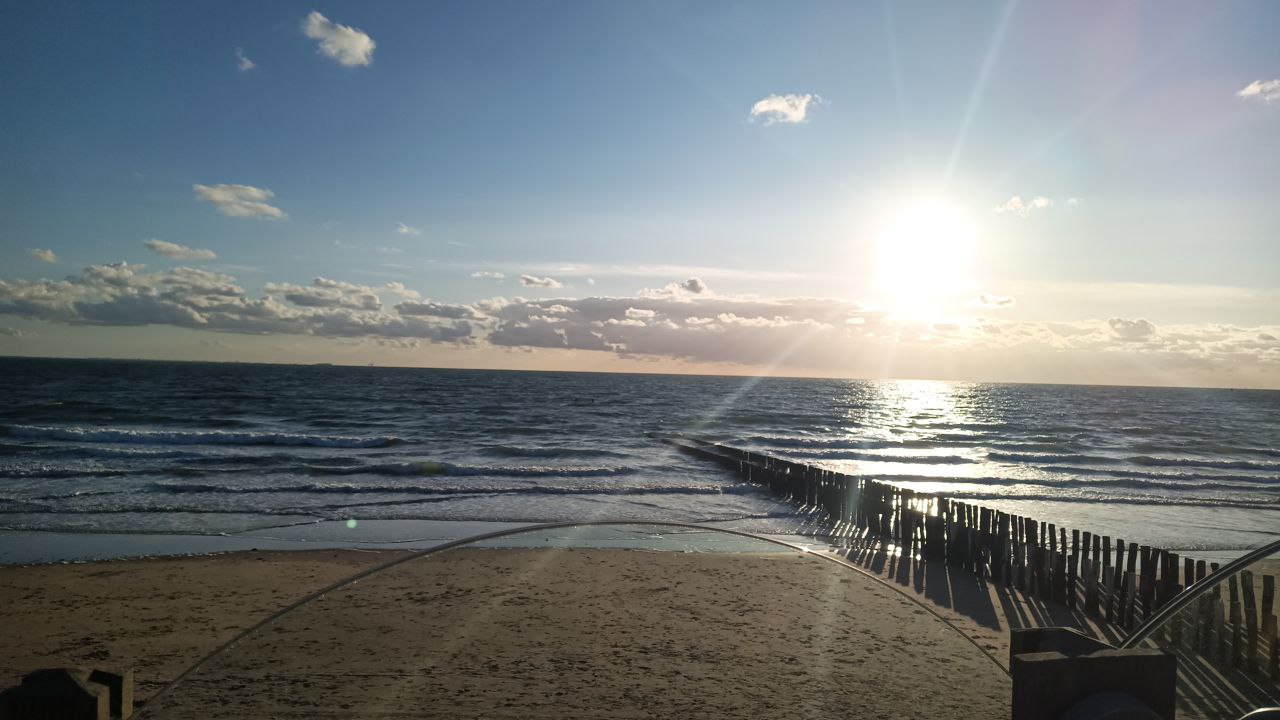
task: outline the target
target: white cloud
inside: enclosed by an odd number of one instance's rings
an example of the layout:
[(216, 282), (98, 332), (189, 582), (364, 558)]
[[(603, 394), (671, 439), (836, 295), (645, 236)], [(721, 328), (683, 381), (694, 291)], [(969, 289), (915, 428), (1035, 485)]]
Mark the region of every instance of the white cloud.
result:
[(821, 97), (815, 94), (796, 94), (778, 95), (774, 94), (754, 103), (749, 114), (752, 119), (763, 118), (765, 126), (780, 123), (795, 124), (805, 122), (811, 105), (815, 106), (822, 103)]
[(266, 202), (275, 196), (270, 190), (246, 185), (234, 184), (221, 184), (210, 186), (195, 184), (192, 189), (198, 199), (213, 204), (222, 214), (233, 217), (253, 217), (265, 219), (282, 219), (288, 216), (281, 210)]
[(55, 263), (59, 261), (55, 253), (51, 249), (35, 248), (27, 249), (28, 254), (37, 259), (47, 263)]
[(412, 236), (416, 236), (421, 234), (420, 230), (414, 227), (408, 225), (402, 222), (397, 222), (396, 232), (401, 235)]
[(402, 282), (396, 281), (390, 281), (385, 284), (384, 289), (389, 292), (407, 299), (414, 300), (420, 299), (420, 294), (416, 291), (407, 288)]
[(453, 319), (480, 319), (484, 316), (476, 309), (470, 305), (429, 302), (407, 301), (395, 305), (396, 311), (403, 316), (423, 316)]
[(692, 277), (682, 282), (672, 282), (659, 289), (644, 289), (638, 294), (642, 297), (665, 298), (683, 298), (696, 295), (710, 294), (710, 290), (706, 283), (697, 277)]
[(506, 277), (504, 273), (491, 271), (477, 271), (471, 273), (469, 277), (476, 278), (503, 279)]
[(1049, 208), (1054, 204), (1052, 199), (1042, 196), (1037, 196), (1025, 201), (1019, 196), (1013, 196), (1008, 200), (992, 209), (997, 213), (1013, 213), (1025, 218), (1034, 210), (1039, 210)]
[(237, 67), (242, 72), (250, 71), (256, 67), (256, 63), (247, 57), (243, 49), (238, 46), (235, 50), (235, 55), (237, 59)]
[(560, 282), (550, 277), (540, 277), (526, 274), (522, 274), (519, 279), (522, 285), (529, 287), (537, 287), (555, 289), (563, 287)]
[(1280, 78), (1263, 81), (1257, 79), (1236, 93), (1238, 97), (1248, 100), (1256, 100), (1261, 102), (1268, 103), (1280, 101)]
[(1155, 326), (1144, 318), (1133, 320), (1121, 318), (1112, 318), (1107, 321), (1113, 335), (1120, 340), (1129, 341), (1144, 341), (1153, 337), (1156, 332)]
[(21, 337), (28, 336), (30, 333), (24, 331), (19, 329), (6, 326), (0, 326), (0, 336), (17, 337)]
[(1078, 206), (1080, 202), (1078, 198), (1074, 197), (1069, 197), (1066, 201), (1066, 205), (1070, 207), (1074, 207)]
[(991, 309), (1013, 307), (1015, 303), (1012, 297), (989, 294), (984, 293), (978, 296), (975, 300), (974, 304), (979, 307)]
[(346, 66), (368, 66), (372, 61), (376, 43), (368, 34), (352, 27), (333, 23), (320, 13), (313, 10), (305, 20), (302, 27), (306, 36), (319, 41), (319, 52)]
[(198, 249), (156, 239), (151, 239), (144, 242), (145, 247), (155, 253), (172, 259), (191, 260), (214, 260), (218, 257), (213, 251), (205, 249)]

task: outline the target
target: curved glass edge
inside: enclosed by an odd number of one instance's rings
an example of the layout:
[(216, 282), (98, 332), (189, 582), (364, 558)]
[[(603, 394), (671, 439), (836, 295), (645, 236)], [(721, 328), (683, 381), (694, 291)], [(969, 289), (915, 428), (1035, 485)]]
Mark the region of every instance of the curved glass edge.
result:
[[(456, 540), (399, 557), (339, 580), (273, 613), (199, 659), (153, 695), (134, 717), (146, 718), (148, 707), (155, 707), (171, 690), (196, 673), (209, 662), (233, 649), (285, 616), (329, 594), (409, 562), (462, 547), (515, 548), (553, 547), (602, 548), (606, 547), (673, 552), (728, 552), (809, 553), (808, 549), (782, 540), (731, 529), (668, 521), (632, 521), (603, 520), (551, 523), (506, 529)], [(672, 546), (671, 537), (680, 535), (677, 546)], [(652, 532), (656, 528), (668, 531), (664, 533)]]
[(1233, 720), (1258, 709), (1280, 705), (1280, 649), (1277, 637), (1277, 587), (1280, 583), (1280, 540), (1236, 559), (1190, 587), (1146, 621), (1119, 645), (1124, 649), (1154, 649), (1177, 658), (1177, 717), (1192, 720)]
[(1270, 544), (1258, 548), (1230, 562), (1191, 587), (1162, 608), (1124, 639), (1118, 646), (1122, 649), (1131, 649), (1150, 637), (1188, 607), (1219, 587), (1233, 575), (1275, 555), (1280, 560), (1280, 539)]

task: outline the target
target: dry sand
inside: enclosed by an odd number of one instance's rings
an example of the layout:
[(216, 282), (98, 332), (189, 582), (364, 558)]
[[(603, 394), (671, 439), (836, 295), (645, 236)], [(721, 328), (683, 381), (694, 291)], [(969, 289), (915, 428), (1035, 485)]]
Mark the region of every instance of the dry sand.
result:
[(222, 555), (0, 568), (0, 686), (16, 685), (22, 674), (34, 668), (70, 665), (134, 667), (136, 671), (136, 693), (145, 698), (207, 653), (271, 613), (308, 594), (393, 557), (392, 553), (345, 551), (308, 551), (280, 553), (245, 552)]
[[(634, 717), (639, 718), (786, 717), (1002, 717), (1008, 714), (1009, 680), (1000, 668), (965, 638), (899, 593), (835, 563), (796, 554), (735, 555), (605, 550), (492, 550), (464, 549), (412, 561), (326, 596), (202, 667), (179, 694), (171, 693), (150, 708), (160, 717), (407, 717)], [(0, 619), (18, 651), (5, 657), (5, 674), (52, 663), (133, 664), (144, 696), (206, 650), (296, 597), (380, 558), (353, 553), (256, 554), (0, 570)]]

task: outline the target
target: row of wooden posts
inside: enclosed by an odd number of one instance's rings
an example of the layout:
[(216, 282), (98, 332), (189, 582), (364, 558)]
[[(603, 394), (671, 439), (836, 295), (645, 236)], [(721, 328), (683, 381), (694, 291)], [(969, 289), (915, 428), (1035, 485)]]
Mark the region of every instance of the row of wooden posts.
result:
[[(1077, 530), (942, 497), (737, 448), (685, 438), (671, 438), (670, 442), (684, 450), (732, 467), (745, 481), (768, 488), (775, 497), (824, 512), (833, 536), (850, 538), (870, 534), (893, 543), (905, 554), (948, 563), (994, 582), (1083, 612), (1126, 631), (1132, 630), (1187, 588), (1218, 569), (1219, 564), (1179, 557), (1178, 553)], [(1210, 592), (1192, 608), (1182, 610), (1163, 640), (1193, 649), (1205, 657), (1280, 680), (1280, 648), (1275, 611), (1275, 576), (1261, 575), (1261, 597), (1254, 573), (1243, 571), (1229, 578), (1227, 598)]]

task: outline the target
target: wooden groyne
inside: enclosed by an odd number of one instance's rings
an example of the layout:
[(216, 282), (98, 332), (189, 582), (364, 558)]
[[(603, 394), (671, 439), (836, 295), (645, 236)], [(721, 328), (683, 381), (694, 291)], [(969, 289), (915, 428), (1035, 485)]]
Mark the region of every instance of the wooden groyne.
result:
[[(1220, 567), (1170, 551), (1057, 525), (874, 480), (702, 440), (677, 436), (661, 438), (683, 451), (727, 466), (746, 482), (766, 488), (774, 497), (824, 514), (833, 539), (873, 539), (892, 544), (904, 554), (945, 563), (1020, 592), (1075, 609), (1124, 631), (1131, 631), (1182, 592)], [(1276, 576), (1242, 571), (1231, 577), (1226, 588), (1211, 592), (1192, 607), (1182, 610), (1163, 641), (1194, 651), (1204, 658), (1280, 680), (1280, 657), (1275, 610)]]

